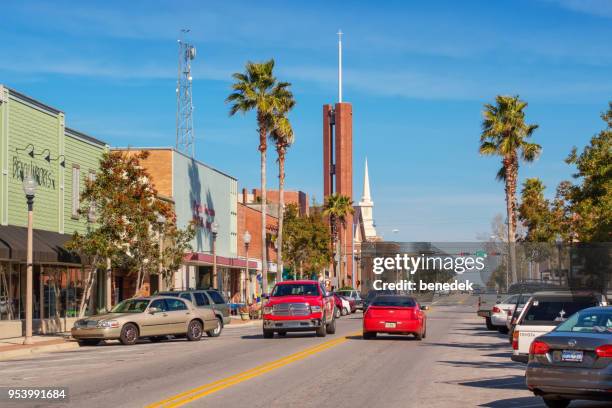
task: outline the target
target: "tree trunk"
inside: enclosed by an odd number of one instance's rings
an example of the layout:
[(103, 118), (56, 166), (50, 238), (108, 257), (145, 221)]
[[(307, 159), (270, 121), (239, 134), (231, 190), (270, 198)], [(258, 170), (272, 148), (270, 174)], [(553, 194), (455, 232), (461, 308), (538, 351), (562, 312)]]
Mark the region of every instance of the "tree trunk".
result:
[(285, 149), (282, 145), (277, 148), (279, 165), (279, 201), (278, 218), (277, 257), (277, 263), (278, 267), (277, 276), (277, 282), (282, 281), (283, 263), (282, 252), (283, 234), (284, 212), (284, 192), (285, 170)]
[(512, 283), (516, 283), (517, 281), (515, 237), (516, 231), (516, 200), (517, 168), (516, 157), (509, 156), (504, 158), (503, 163), (504, 167), (506, 170), (505, 187), (507, 210), (508, 233), (509, 259)]
[[(85, 315), (86, 307), (89, 303), (91, 295), (91, 290), (95, 281), (95, 278), (97, 269), (94, 267), (88, 275), (83, 293), (80, 304), (79, 309), (79, 317), (83, 317)], [(96, 262), (92, 262), (92, 265), (97, 265), (97, 258), (93, 260)]]
[(262, 293), (267, 293), (268, 287), (267, 276), (268, 272), (267, 257), (266, 223), (267, 203), (266, 172), (266, 140), (267, 132), (266, 127), (262, 124), (263, 120), (260, 120), (260, 143), (259, 148), (261, 155), (260, 165), (261, 181), (261, 221), (262, 227), (261, 231), (262, 243), (262, 255), (261, 259), (262, 263)]

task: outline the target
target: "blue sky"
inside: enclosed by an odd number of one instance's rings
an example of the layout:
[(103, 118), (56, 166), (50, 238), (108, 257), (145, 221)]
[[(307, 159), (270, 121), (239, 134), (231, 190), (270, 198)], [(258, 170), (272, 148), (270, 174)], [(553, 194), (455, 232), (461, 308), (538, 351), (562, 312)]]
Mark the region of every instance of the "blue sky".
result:
[[(493, 215), (504, 212), (503, 185), (494, 180), (499, 160), (479, 157), (477, 152), (482, 106), (499, 94), (518, 94), (529, 102), (527, 121), (541, 125), (533, 139), (543, 145), (543, 154), (535, 164), (521, 166), (520, 177), (542, 177), (551, 196), (558, 181), (568, 179), (574, 170), (562, 161), (574, 145), (581, 147), (604, 126), (599, 117), (612, 95), (612, 0), (585, 0), (377, 2), (272, 2), (132, 1), (56, 2), (3, 0), (0, 21), (0, 82), (66, 112), (67, 124), (116, 146), (173, 146), (175, 139), (176, 40), (180, 28), (189, 27), (199, 53), (193, 67), (196, 157), (238, 178), (241, 187), (256, 187), (259, 183), (256, 125), (254, 115), (228, 117), (227, 97), (231, 73), (242, 70), (245, 62), (276, 58), (278, 78), (291, 82), (298, 103), (292, 115), (297, 140), (287, 159), (287, 187), (303, 190), (322, 200), (321, 148), (322, 105), (337, 100), (337, 54), (336, 33), (340, 27), (344, 35), (344, 100), (354, 104), (354, 141), (355, 201), (360, 198), (364, 157), (368, 156), (376, 223), (384, 238), (411, 241), (471, 241), (488, 232)], [(269, 187), (276, 187), (275, 155), (269, 154)]]

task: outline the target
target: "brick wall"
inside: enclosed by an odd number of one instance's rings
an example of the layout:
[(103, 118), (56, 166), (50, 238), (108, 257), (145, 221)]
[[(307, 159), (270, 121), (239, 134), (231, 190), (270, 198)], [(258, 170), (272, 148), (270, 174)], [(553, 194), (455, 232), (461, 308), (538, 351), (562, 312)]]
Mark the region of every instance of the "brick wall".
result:
[[(251, 241), (249, 247), (249, 258), (261, 259), (262, 248), (261, 229), (261, 212), (238, 202), (238, 255), (243, 258), (246, 254), (245, 247), (243, 240), (244, 231), (248, 230), (251, 236)], [(278, 219), (267, 214), (266, 225), (268, 233), (276, 236), (278, 228)], [(268, 247), (268, 260), (272, 262), (277, 262), (277, 252), (271, 243)]]
[[(149, 155), (147, 159), (141, 161), (141, 165), (146, 169), (150, 176), (153, 184), (157, 190), (159, 195), (164, 197), (171, 198), (173, 197), (172, 178), (173, 174), (172, 167), (172, 149), (148, 149)], [(130, 154), (136, 154), (141, 152), (141, 150), (133, 149), (121, 150)]]
[[(299, 207), (300, 214), (308, 214), (309, 209), (308, 196), (307, 194), (301, 191), (285, 191), (284, 193), (285, 205), (290, 204), (295, 204)], [(267, 199), (268, 203), (278, 204), (280, 200), (280, 194), (279, 190), (267, 190)], [(253, 189), (252, 191), (253, 201), (261, 198), (261, 189)]]

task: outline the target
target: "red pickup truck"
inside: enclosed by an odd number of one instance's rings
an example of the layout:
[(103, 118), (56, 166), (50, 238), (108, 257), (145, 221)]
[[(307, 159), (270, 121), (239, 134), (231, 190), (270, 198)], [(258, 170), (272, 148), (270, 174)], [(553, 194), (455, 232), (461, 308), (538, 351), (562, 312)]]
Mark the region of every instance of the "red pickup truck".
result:
[(290, 331), (315, 331), (317, 336), (322, 337), (335, 333), (335, 318), (334, 314), (335, 302), (332, 294), (326, 291), (322, 283), (314, 280), (300, 280), (296, 281), (284, 281), (276, 284), (263, 308), (263, 338), (273, 338), (275, 331), (279, 336), (283, 336)]

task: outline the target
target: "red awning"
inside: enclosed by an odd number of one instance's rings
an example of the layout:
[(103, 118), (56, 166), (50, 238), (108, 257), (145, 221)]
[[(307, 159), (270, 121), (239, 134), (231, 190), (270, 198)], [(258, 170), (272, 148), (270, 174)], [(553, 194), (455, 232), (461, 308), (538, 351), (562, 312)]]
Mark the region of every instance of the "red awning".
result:
[[(224, 256), (216, 256), (216, 262), (218, 266), (223, 266), (233, 268), (246, 268), (246, 260), (244, 259), (223, 257)], [(213, 265), (213, 255), (205, 253), (189, 253), (184, 258), (185, 262), (195, 262), (208, 264)], [(249, 260), (249, 269), (256, 269), (258, 265), (257, 261)]]

